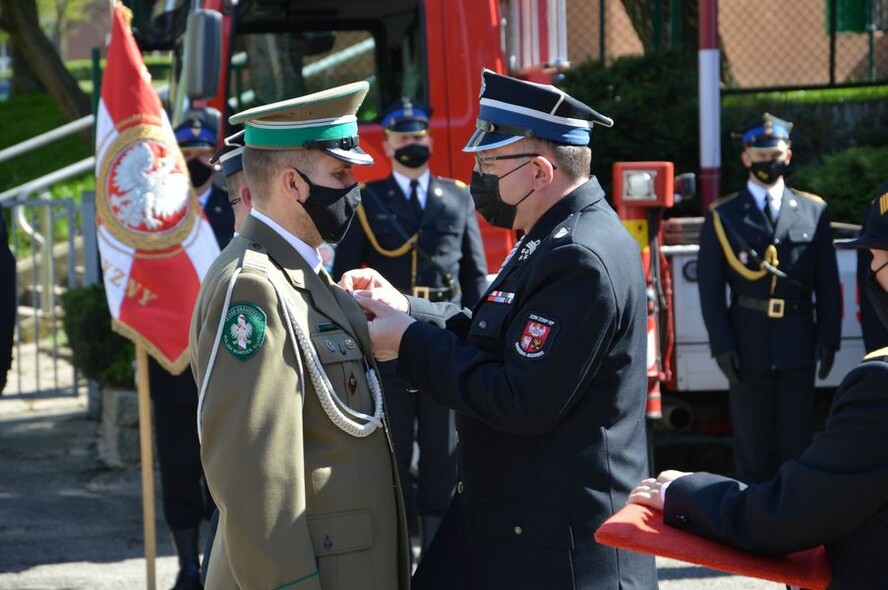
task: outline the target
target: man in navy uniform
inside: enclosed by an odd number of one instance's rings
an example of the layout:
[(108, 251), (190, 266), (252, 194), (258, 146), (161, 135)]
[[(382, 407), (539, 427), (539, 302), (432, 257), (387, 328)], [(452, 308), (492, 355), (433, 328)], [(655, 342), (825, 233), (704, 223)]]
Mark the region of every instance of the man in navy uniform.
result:
[(749, 171), (748, 181), (740, 192), (717, 201), (706, 216), (701, 234), (698, 264), (699, 290), (703, 316), (708, 331), (712, 355), (728, 379), (737, 475), (746, 482), (768, 481), (784, 461), (798, 457), (811, 441), (815, 364), (819, 364), (818, 378), (827, 378), (840, 343), (841, 300), (837, 264), (826, 203), (817, 196), (786, 187), (783, 176), (791, 158), (790, 123), (766, 113), (742, 134), (742, 162)]
[[(179, 561), (179, 569), (174, 590), (188, 590), (200, 588), (199, 541), (199, 526), (202, 520), (209, 518), (215, 507), (204, 482), (196, 427), (198, 394), (194, 378), (189, 370), (174, 376), (149, 357), (149, 375), (161, 485), (164, 514)], [(193, 188), (211, 225), (221, 250), (225, 247), (233, 235), (234, 217), (226, 192), (215, 185), (213, 178), (214, 170), (209, 161), (216, 146), (219, 115), (211, 109), (202, 109), (189, 112), (175, 131), (176, 140), (186, 160)]]
[[(336, 279), (345, 271), (366, 265), (376, 269), (402, 293), (423, 297), (435, 302), (446, 301), (470, 307), (477, 302), (487, 285), (485, 255), (472, 201), (464, 183), (432, 175), (428, 168), (433, 145), (429, 130), (430, 109), (409, 98), (402, 98), (381, 118), (386, 137), (382, 147), (392, 166), (392, 174), (385, 179), (367, 184), (362, 190), (362, 205), (357, 214), (359, 223), (353, 223), (336, 250), (333, 273)], [(396, 373), (396, 361), (380, 364), (389, 419), (409, 521), (420, 518), (423, 549), (429, 545), (447, 509), (456, 481), (455, 437), (453, 413), (428, 397), (408, 393)], [(414, 491), (410, 470), (415, 438), (419, 448), (418, 481)]]
[[(729, 478), (707, 473), (662, 472), (657, 479), (643, 480), (630, 497), (630, 501), (663, 511), (664, 523), (746, 550), (772, 554), (785, 554), (824, 545), (832, 569), (831, 590), (851, 590), (880, 587), (888, 577), (888, 439), (888, 347), (868, 353), (860, 365), (848, 373), (836, 391), (825, 429), (798, 459), (785, 462), (771, 481), (748, 486)], [(863, 249), (872, 253), (871, 265), (867, 270), (863, 296), (871, 303), (876, 321), (888, 328), (888, 193), (885, 189), (870, 209), (862, 236), (836, 246)]]
[[(865, 349), (868, 353), (888, 346), (888, 328), (879, 321), (871, 301), (863, 295), (866, 280), (869, 273), (873, 256), (869, 249), (861, 248), (857, 250), (857, 272), (856, 281), (859, 295), (860, 321)], [(888, 181), (879, 188), (879, 189), (873, 202), (864, 216), (863, 224), (866, 225), (866, 219), (872, 211), (872, 207), (878, 207), (881, 200), (888, 192)]]
[(233, 212), (234, 220), (234, 231), (239, 232), (241, 226), (252, 207), (252, 196), (248, 187), (242, 163), (244, 147), (244, 130), (241, 130), (223, 139), (223, 144), (208, 161), (220, 167), (224, 177), (229, 203)]
[(379, 274), (367, 268), (349, 273), (342, 280), (369, 314), (374, 353), (383, 359), (398, 355), (398, 375), (426, 396), (456, 410), (459, 441), (460, 481), (444, 522), (413, 577), (413, 590), (441, 589), (486, 590), (628, 588), (657, 588), (654, 558), (597, 544), (592, 536), (599, 525), (623, 504), (631, 488), (648, 470), (644, 416), (646, 389), (646, 308), (645, 284), (638, 247), (606, 200), (597, 179), (590, 175), (592, 125), (612, 126), (613, 121), (555, 87), (522, 81), (484, 70), (478, 127), (463, 150), (476, 154), (471, 190), (477, 210), (493, 225), (526, 232), (473, 312), (396, 293)]
[(7, 375), (12, 363), (12, 353), (16, 313), (16, 261), (10, 249), (5, 220), (2, 214), (2, 208), (0, 208), (0, 393), (2, 393), (7, 381)]

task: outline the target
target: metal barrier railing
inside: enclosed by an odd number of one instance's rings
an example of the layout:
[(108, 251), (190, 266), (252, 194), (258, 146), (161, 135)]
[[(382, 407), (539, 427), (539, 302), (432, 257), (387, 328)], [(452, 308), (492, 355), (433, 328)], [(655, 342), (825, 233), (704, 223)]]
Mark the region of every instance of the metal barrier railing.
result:
[[(95, 202), (93, 193), (83, 192), (79, 220), (77, 207), (72, 199), (51, 198), (48, 190), (55, 185), (95, 170), (95, 157), (90, 157), (0, 193), (0, 209), (7, 208), (12, 211), (10, 235), (13, 255), (17, 263), (17, 308), (13, 366), (4, 395), (19, 395), (28, 398), (52, 395), (77, 395), (81, 380), (72, 364), (70, 379), (62, 373), (61, 351), (63, 343), (59, 339), (59, 292), (78, 285), (77, 252), (83, 252), (82, 266), (84, 270), (82, 284), (92, 284), (98, 281), (98, 260), (95, 239)], [(95, 117), (90, 115), (0, 151), (0, 162), (12, 159), (68, 136), (84, 131), (93, 125)], [(95, 418), (98, 412), (96, 384), (89, 382), (88, 412)], [(60, 225), (68, 230), (62, 239)]]

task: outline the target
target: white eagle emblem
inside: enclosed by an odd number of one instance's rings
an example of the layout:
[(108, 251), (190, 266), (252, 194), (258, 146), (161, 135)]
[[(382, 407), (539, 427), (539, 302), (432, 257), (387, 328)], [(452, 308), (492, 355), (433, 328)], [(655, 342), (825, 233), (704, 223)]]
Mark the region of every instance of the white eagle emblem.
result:
[(116, 211), (115, 217), (124, 225), (134, 229), (144, 228), (151, 230), (156, 230), (172, 217), (185, 209), (190, 188), (188, 177), (177, 168), (177, 159), (172, 155), (156, 158), (147, 141), (139, 141), (123, 154), (113, 173), (113, 183), (117, 190), (110, 198), (110, 204)]
[(240, 350), (247, 350), (248, 345), (251, 343), (251, 338), (253, 331), (253, 326), (249, 323), (246, 322), (246, 318), (243, 314), (239, 314), (237, 318), (237, 323), (230, 326), (230, 335), (236, 342)]

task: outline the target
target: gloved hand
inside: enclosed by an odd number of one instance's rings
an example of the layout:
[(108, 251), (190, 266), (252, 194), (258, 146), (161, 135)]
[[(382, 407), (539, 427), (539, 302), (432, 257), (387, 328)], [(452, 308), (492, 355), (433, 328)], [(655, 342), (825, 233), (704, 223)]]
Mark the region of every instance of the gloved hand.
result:
[(834, 362), (835, 353), (836, 351), (830, 347), (825, 345), (818, 345), (816, 352), (816, 359), (819, 365), (819, 369), (817, 375), (820, 380), (826, 379), (830, 372)]
[(729, 383), (732, 387), (740, 384), (740, 362), (738, 353), (732, 349), (716, 356), (715, 359), (720, 369), (728, 379)]

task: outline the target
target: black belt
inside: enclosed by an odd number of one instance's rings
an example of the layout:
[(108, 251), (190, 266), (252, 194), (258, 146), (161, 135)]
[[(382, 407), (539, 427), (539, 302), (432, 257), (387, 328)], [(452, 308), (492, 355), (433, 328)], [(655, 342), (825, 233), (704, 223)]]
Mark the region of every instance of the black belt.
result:
[(415, 297), (423, 298), (433, 302), (452, 301), (455, 295), (454, 289), (450, 288), (436, 288), (421, 286), (414, 286), (411, 294)]
[(812, 309), (810, 301), (788, 301), (778, 298), (762, 299), (751, 297), (744, 295), (738, 295), (735, 299), (736, 304), (742, 307), (758, 311), (765, 312), (770, 318), (781, 318), (787, 313), (802, 314), (811, 313)]

